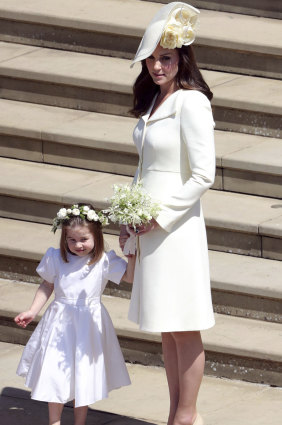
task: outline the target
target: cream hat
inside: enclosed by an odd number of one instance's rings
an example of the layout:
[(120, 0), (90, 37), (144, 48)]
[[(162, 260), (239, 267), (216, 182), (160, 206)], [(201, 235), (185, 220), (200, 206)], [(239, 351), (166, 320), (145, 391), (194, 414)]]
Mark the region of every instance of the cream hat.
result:
[(159, 42), (162, 47), (171, 49), (185, 45), (191, 45), (195, 39), (195, 33), (194, 31), (198, 16), (200, 12), (199, 10), (183, 2), (172, 2), (159, 9), (151, 21), (146, 30), (139, 46), (131, 67), (137, 62), (147, 58), (153, 53)]

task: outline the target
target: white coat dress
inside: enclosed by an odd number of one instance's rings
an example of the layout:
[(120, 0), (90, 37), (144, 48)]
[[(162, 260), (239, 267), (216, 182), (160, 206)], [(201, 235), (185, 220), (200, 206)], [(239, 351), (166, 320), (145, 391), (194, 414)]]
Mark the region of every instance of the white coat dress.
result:
[(178, 90), (168, 97), (149, 118), (155, 99), (148, 111), (139, 121), (134, 130), (133, 136), (139, 155), (139, 164), (134, 180), (141, 180), (145, 189), (151, 194), (152, 198), (159, 201), (162, 207), (157, 220), (160, 227), (139, 237), (139, 260), (137, 259), (129, 313), (129, 319), (139, 324), (140, 329), (152, 332), (165, 332), (203, 330), (215, 325), (211, 296), (207, 242), (205, 226), (200, 199), (204, 192), (213, 184), (215, 172), (214, 125), (210, 103), (206, 96), (195, 90)]

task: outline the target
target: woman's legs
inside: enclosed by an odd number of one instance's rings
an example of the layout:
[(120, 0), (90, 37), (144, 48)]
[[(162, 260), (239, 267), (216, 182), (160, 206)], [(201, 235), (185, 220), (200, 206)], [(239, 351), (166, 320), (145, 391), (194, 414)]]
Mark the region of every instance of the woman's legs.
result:
[(54, 403), (50, 402), (48, 403), (49, 417), (49, 425), (60, 425), (61, 421), (61, 417), (64, 405), (65, 404), (58, 403)]
[(162, 333), (162, 348), (163, 350), (164, 362), (169, 389), (170, 401), (170, 408), (168, 421), (167, 425), (172, 425), (175, 416), (179, 401), (179, 385), (178, 362), (176, 344), (173, 337), (171, 333)]
[(87, 415), (88, 407), (89, 406), (85, 406), (75, 407), (74, 405), (74, 425), (85, 425)]
[[(164, 358), (168, 379), (168, 383), (171, 396), (172, 405), (170, 413), (175, 409), (175, 401), (178, 399), (177, 407), (173, 421), (168, 425), (191, 425), (195, 421), (197, 412), (196, 405), (198, 393), (203, 376), (205, 357), (200, 332), (175, 332), (168, 334), (163, 334), (163, 338), (166, 338)], [(176, 384), (176, 372), (172, 365), (177, 365), (178, 381), (178, 388)], [(170, 336), (173, 340), (175, 344), (174, 346), (170, 338)], [(177, 355), (175, 359), (175, 347)]]

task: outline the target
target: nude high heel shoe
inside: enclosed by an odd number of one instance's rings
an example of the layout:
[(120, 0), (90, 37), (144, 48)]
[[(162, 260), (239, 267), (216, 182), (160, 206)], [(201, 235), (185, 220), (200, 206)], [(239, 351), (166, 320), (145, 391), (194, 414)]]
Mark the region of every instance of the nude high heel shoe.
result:
[(194, 421), (193, 425), (204, 425), (204, 423), (202, 417), (201, 418), (200, 414), (197, 414), (196, 420)]

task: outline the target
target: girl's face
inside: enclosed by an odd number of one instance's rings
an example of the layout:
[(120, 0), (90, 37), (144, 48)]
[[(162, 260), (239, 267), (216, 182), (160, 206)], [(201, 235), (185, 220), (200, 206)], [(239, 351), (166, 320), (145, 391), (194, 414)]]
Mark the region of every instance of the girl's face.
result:
[(81, 257), (86, 256), (92, 252), (94, 248), (95, 244), (94, 237), (87, 225), (83, 226), (79, 225), (74, 227), (67, 227), (66, 232), (66, 239), (68, 247), (71, 253)]
[(161, 47), (159, 44), (152, 55), (146, 59), (146, 64), (148, 71), (154, 82), (156, 84), (163, 88), (167, 87), (168, 88), (175, 83), (175, 78), (178, 72), (179, 54), (176, 49), (168, 49)]

